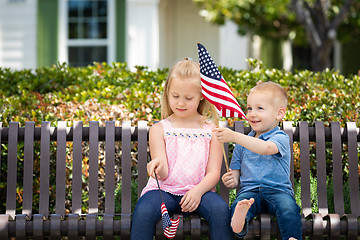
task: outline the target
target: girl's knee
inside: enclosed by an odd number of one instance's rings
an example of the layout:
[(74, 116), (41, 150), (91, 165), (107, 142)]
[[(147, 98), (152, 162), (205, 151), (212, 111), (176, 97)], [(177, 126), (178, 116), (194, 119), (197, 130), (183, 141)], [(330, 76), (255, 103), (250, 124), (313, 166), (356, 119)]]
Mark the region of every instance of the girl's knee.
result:
[(160, 207), (158, 208), (155, 207), (150, 205), (144, 204), (146, 205), (141, 205), (137, 206), (134, 212), (138, 212), (139, 214), (148, 215), (152, 215), (156, 213), (156, 212), (160, 210)]
[(153, 216), (155, 216), (158, 214), (156, 213), (160, 211), (160, 205), (159, 208), (154, 207), (153, 205), (146, 201), (142, 201), (142, 202), (139, 201), (135, 208), (134, 212), (133, 213), (133, 217), (137, 217), (137, 216), (141, 217), (145, 217), (145, 218)]

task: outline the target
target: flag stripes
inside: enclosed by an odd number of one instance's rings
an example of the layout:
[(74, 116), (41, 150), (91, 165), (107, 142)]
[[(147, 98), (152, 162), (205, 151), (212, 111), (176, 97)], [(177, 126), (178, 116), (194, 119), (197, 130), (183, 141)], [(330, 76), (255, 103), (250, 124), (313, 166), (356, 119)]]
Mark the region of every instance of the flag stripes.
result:
[[(219, 93), (217, 89), (210, 87), (203, 80), (202, 85), (202, 92), (204, 97), (217, 108), (218, 111), (222, 111), (221, 116), (226, 117), (245, 117), (245, 115), (237, 103), (235, 98), (231, 93), (231, 95), (224, 91)], [(230, 112), (225, 116), (224, 114), (227, 112)], [(224, 93), (224, 95), (222, 94), (220, 93)], [(239, 113), (240, 111), (241, 115)]]
[(164, 203), (164, 201), (161, 205), (161, 210), (163, 229), (164, 235), (169, 239), (171, 239), (175, 237), (178, 226), (180, 222), (179, 216), (176, 220), (170, 219), (167, 209)]
[(216, 65), (207, 51), (204, 46), (198, 43), (198, 49), (200, 68), (200, 75), (201, 79), (202, 93), (205, 99), (215, 106), (218, 111), (220, 116), (225, 117), (242, 117), (246, 119), (246, 117), (229, 87), (219, 71)]

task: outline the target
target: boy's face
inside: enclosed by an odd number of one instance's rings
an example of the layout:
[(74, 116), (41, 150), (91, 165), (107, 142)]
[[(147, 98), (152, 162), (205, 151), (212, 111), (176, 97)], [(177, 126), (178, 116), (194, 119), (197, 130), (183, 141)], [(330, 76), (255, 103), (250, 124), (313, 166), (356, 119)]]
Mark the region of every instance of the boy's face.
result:
[(285, 115), (285, 109), (278, 104), (277, 105), (276, 96), (270, 92), (260, 91), (256, 91), (250, 93), (247, 99), (247, 116), (249, 123), (252, 128), (256, 133), (256, 137), (258, 137), (262, 134), (269, 131), (278, 125), (278, 124)]

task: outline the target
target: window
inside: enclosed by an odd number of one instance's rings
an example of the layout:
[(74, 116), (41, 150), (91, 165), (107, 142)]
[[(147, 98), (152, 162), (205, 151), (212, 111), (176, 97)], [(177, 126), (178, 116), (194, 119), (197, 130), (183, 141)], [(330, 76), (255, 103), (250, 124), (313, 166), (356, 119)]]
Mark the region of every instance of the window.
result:
[(63, 9), (62, 14), (65, 20), (62, 29), (60, 26), (60, 36), (65, 36), (60, 43), (60, 53), (59, 55), (60, 61), (65, 61), (72, 66), (84, 66), (92, 64), (95, 62), (109, 62), (114, 61), (114, 56), (110, 53), (115, 52), (112, 38), (113, 34), (112, 19), (114, 14), (111, 11), (113, 3), (113, 0), (68, 0), (66, 1), (59, 1), (66, 6), (61, 6), (60, 9)]

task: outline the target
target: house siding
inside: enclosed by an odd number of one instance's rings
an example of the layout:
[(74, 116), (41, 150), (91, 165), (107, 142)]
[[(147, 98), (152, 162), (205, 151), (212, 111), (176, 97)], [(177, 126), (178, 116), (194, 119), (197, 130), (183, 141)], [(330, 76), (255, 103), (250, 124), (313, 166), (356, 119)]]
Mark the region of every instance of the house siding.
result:
[(13, 1), (10, 0), (6, 1), (0, 1), (0, 67), (8, 67), (16, 69), (28, 68), (32, 68), (36, 67), (36, 13), (36, 0), (31, 0)]
[[(111, 25), (108, 31), (111, 35), (110, 40), (109, 61), (126, 62), (130, 68), (140, 64), (153, 69), (160, 67), (170, 67), (177, 61), (185, 57), (190, 57), (197, 59), (196, 43), (200, 41), (208, 48), (218, 65), (225, 65), (239, 69), (247, 67), (245, 60), (248, 52), (247, 41), (240, 40), (232, 28), (224, 28), (207, 23), (198, 13), (198, 9), (191, 0), (111, 0)], [(61, 62), (67, 62), (66, 27), (66, 14), (64, 6), (65, 0), (0, 0), (0, 67), (8, 67), (16, 69), (45, 67)]]

